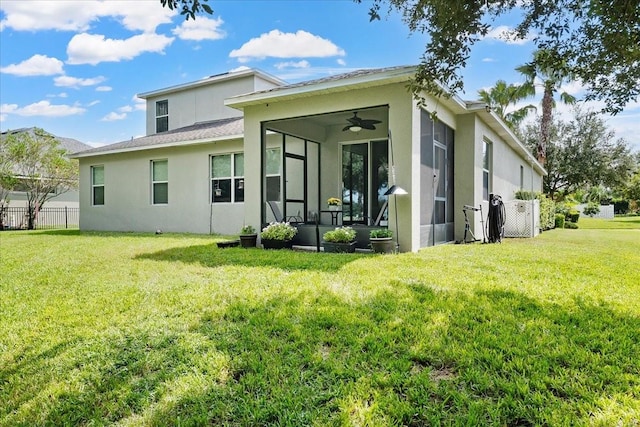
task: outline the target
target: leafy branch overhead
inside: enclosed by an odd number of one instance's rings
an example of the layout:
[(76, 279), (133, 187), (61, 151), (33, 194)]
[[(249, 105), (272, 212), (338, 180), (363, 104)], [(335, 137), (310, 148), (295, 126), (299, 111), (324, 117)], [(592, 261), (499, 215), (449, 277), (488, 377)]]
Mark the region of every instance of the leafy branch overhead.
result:
[(163, 7), (167, 7), (171, 10), (180, 10), (181, 15), (184, 15), (186, 19), (195, 19), (196, 15), (204, 13), (211, 14), (213, 13), (213, 9), (206, 3), (209, 0), (160, 0)]
[[(472, 47), (487, 35), (493, 22), (499, 17), (518, 12), (523, 18), (508, 36), (513, 40), (532, 38), (537, 50), (546, 51), (563, 64), (564, 71), (586, 87), (586, 100), (600, 100), (605, 104), (603, 111), (614, 114), (620, 112), (628, 102), (637, 100), (640, 90), (640, 2), (633, 0), (540, 0), (534, 1), (502, 0), (469, 1), (465, 0), (373, 0), (369, 13), (371, 20), (381, 19), (383, 11), (400, 13), (410, 32), (426, 33), (430, 36), (412, 85), (413, 93), (419, 97), (422, 90), (445, 96), (463, 90), (462, 73), (471, 54)], [(447, 88), (448, 93), (438, 87), (438, 82)]]

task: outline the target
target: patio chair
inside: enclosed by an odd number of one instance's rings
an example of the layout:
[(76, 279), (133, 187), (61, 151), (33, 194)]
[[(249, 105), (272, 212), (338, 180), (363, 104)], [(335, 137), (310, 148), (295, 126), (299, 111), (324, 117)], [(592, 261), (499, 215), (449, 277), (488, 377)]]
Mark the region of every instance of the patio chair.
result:
[(274, 217), (277, 222), (301, 223), (305, 221), (300, 215), (296, 215), (284, 217), (281, 212), (276, 202), (274, 201), (267, 201), (267, 205), (268, 204), (272, 212)]

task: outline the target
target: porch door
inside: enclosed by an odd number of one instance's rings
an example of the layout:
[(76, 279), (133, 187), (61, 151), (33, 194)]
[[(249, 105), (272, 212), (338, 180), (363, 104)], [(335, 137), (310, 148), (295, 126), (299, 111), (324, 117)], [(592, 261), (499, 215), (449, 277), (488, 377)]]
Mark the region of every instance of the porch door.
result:
[(306, 220), (305, 216), (306, 208), (306, 193), (307, 183), (306, 144), (304, 140), (286, 135), (284, 142), (284, 171), (283, 175), (285, 180), (284, 185), (284, 217), (294, 216), (302, 218)]
[(434, 142), (434, 206), (434, 244), (446, 243), (447, 239), (446, 224), (447, 220), (446, 216), (447, 208), (447, 150), (446, 146), (437, 142)]
[[(342, 145), (343, 219), (343, 224), (360, 224), (371, 225), (380, 214), (381, 209), (386, 209), (385, 202), (387, 198), (384, 194), (388, 188), (388, 140)], [(387, 213), (384, 211), (379, 225), (387, 225)]]

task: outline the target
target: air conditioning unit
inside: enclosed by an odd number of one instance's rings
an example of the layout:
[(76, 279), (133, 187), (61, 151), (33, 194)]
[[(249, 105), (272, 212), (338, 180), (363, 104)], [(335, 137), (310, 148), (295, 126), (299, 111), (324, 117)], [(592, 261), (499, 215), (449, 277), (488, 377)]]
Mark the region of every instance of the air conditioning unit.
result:
[(540, 200), (513, 200), (504, 202), (505, 212), (504, 237), (534, 237), (539, 234), (540, 226)]

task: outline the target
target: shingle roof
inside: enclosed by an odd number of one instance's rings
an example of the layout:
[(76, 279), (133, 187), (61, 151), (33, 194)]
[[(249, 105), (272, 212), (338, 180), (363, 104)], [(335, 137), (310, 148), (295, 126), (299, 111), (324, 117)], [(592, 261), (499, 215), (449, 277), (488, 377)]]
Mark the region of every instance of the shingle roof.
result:
[(395, 66), (391, 67), (370, 69), (361, 69), (350, 72), (325, 77), (317, 79), (288, 84), (260, 91), (252, 92), (254, 94), (275, 92), (283, 90), (301, 87), (310, 86), (326, 83), (335, 82), (348, 79), (386, 73), (398, 70), (415, 68), (415, 66)]
[(84, 157), (88, 155), (101, 154), (117, 151), (126, 151), (148, 147), (175, 145), (188, 145), (194, 141), (207, 140), (213, 140), (226, 137), (242, 135), (244, 131), (244, 121), (242, 117), (224, 119), (197, 123), (192, 125), (157, 134), (137, 138), (87, 150), (77, 153), (77, 157)]
[[(51, 134), (59, 143), (61, 147), (65, 149), (69, 154), (73, 154), (80, 151), (86, 150), (92, 147), (75, 139), (66, 137), (62, 137)], [(25, 128), (15, 129), (3, 132), (2, 133), (3, 137), (9, 134), (13, 134), (18, 133), (25, 132), (33, 134), (35, 128), (31, 127), (32, 128)]]

